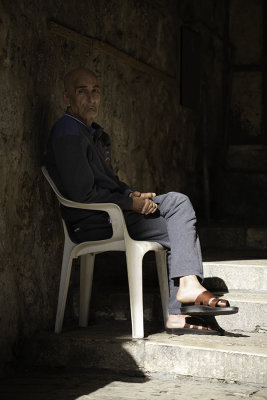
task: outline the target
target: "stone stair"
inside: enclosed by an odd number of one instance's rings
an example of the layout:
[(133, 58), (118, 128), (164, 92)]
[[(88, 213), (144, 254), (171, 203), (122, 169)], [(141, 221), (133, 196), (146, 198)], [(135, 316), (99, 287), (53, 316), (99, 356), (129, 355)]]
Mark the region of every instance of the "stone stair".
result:
[(143, 375), (165, 379), (174, 378), (180, 376), (191, 376), (197, 378), (223, 380), (227, 382), (234, 382), (267, 386), (267, 333), (255, 333), (233, 332), (223, 336), (189, 334), (179, 335), (168, 334), (158, 327), (153, 327), (146, 325), (146, 336), (144, 340), (132, 340), (130, 333), (131, 329), (129, 321), (112, 323), (108, 322), (92, 325), (84, 329), (66, 330), (60, 335), (50, 333), (39, 335), (34, 342), (31, 361), (36, 367), (63, 368), (95, 368), (139, 376)]
[[(204, 262), (204, 284), (206, 288), (223, 297), (229, 300), (231, 304), (239, 307), (239, 313), (233, 316), (217, 317), (218, 321), (224, 329), (229, 330), (234, 329), (251, 332), (261, 329), (267, 328), (267, 259), (231, 259), (231, 255), (220, 255), (207, 256), (207, 261)], [(91, 307), (91, 318), (96, 321), (101, 321), (102, 319), (122, 321), (130, 320), (129, 296), (127, 284), (127, 276), (122, 282), (112, 284), (111, 286), (101, 286), (98, 283), (99, 274), (96, 278), (96, 284), (93, 290), (93, 295)], [(157, 285), (157, 278), (155, 274), (154, 258), (151, 254), (145, 261), (144, 266), (144, 317), (145, 321), (162, 321), (162, 316), (159, 292)], [(79, 288), (76, 286), (72, 293), (73, 312), (69, 316), (70, 321), (74, 318), (78, 321), (79, 309)], [(125, 274), (126, 267), (124, 259), (117, 257), (117, 263), (121, 262), (124, 268)], [(120, 270), (113, 269), (113, 277), (118, 276)], [(101, 275), (103, 274), (102, 267), (100, 264), (100, 271), (95, 270)], [(240, 258), (242, 253), (234, 254), (235, 258)]]
[[(114, 291), (105, 291), (102, 284), (102, 294), (99, 294), (100, 287), (96, 281), (92, 305), (91, 321), (88, 328), (84, 329), (73, 327), (73, 318), (77, 313), (77, 290), (72, 290), (63, 333), (59, 335), (50, 332), (39, 335), (23, 348), (29, 363), (38, 367), (94, 368), (136, 375), (143, 375), (165, 379), (181, 376), (257, 385), (263, 387), (267, 386), (267, 259), (242, 259), (240, 254), (237, 260), (228, 256), (210, 256), (204, 263), (206, 286), (221, 293), (240, 309), (239, 314), (217, 317), (218, 322), (227, 332), (225, 336), (188, 334), (175, 335), (166, 333), (161, 319), (160, 300), (154, 284), (147, 285), (147, 275), (154, 283), (154, 277), (151, 273), (153, 266), (153, 258), (147, 258), (144, 267), (144, 293), (145, 339), (132, 341), (128, 292), (121, 280)], [(99, 274), (103, 267), (99, 262)], [(73, 303), (74, 305), (72, 313), (70, 310)], [(72, 324), (68, 323), (72, 316)], [(117, 265), (118, 272), (121, 266)]]
[(184, 377), (180, 375), (175, 379), (160, 379), (143, 376), (138, 377), (100, 370), (80, 370), (50, 369), (43, 370), (30, 370), (17, 372), (16, 375), (8, 378), (0, 379), (0, 398), (4, 400), (90, 400), (150, 400), (155, 398), (158, 400), (198, 400), (202, 398), (206, 399), (227, 400), (231, 398), (243, 400), (248, 398), (251, 400), (266, 400), (267, 396), (267, 388), (256, 387), (255, 385), (228, 383), (198, 378)]
[(227, 299), (231, 304), (239, 307), (239, 313), (231, 318), (224, 316), (217, 317), (219, 324), (226, 330), (238, 329), (244, 331), (250, 332), (267, 329), (267, 259), (257, 259), (255, 260), (244, 260), (210, 261), (204, 262), (204, 276), (206, 277), (205, 284), (209, 289), (219, 293), (223, 292), (223, 297)]

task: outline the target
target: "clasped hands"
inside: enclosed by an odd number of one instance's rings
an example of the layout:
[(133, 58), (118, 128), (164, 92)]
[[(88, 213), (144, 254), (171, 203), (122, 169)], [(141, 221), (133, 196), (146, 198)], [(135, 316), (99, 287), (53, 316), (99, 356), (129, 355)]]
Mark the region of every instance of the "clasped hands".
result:
[(138, 213), (147, 215), (150, 214), (154, 213), (157, 209), (158, 208), (157, 204), (153, 202), (152, 197), (156, 197), (156, 194), (151, 192), (147, 193), (143, 193), (136, 191), (129, 194), (129, 196), (133, 199), (132, 210)]

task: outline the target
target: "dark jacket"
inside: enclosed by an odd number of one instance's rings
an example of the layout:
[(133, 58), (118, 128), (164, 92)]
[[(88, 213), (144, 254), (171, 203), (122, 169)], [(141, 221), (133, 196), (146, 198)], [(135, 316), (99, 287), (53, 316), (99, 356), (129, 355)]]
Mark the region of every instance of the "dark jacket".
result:
[[(128, 195), (132, 191), (130, 187), (118, 179), (115, 175), (111, 165), (110, 142), (109, 135), (98, 125), (94, 123), (90, 127), (79, 119), (66, 113), (64, 116), (57, 121), (52, 129), (47, 148), (46, 163), (47, 170), (61, 193), (67, 198), (74, 201), (86, 203), (114, 203), (120, 206), (124, 210), (130, 210), (132, 205), (132, 200)], [(107, 221), (107, 215), (106, 213), (62, 207), (62, 215), (65, 220), (75, 226), (86, 223), (90, 220), (90, 224), (96, 222)]]

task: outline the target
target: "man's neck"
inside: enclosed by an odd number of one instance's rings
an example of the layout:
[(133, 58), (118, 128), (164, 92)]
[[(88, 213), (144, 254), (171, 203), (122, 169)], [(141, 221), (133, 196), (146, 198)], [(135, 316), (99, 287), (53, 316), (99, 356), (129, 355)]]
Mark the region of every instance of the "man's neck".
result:
[(91, 120), (93, 119), (87, 120), (78, 115), (71, 112), (71, 109), (70, 111), (68, 107), (66, 112), (70, 115), (78, 119), (85, 124), (91, 127), (91, 126), (93, 122), (93, 120)]

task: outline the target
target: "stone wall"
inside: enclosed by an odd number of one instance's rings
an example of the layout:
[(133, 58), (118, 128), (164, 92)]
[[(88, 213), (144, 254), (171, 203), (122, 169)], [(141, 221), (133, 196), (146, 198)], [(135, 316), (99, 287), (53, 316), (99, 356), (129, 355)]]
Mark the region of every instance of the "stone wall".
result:
[[(14, 354), (14, 349), (20, 338), (42, 329), (52, 329), (55, 315), (62, 249), (62, 234), (59, 214), (54, 197), (44, 180), (40, 172), (45, 144), (52, 124), (64, 111), (62, 100), (62, 78), (67, 71), (81, 65), (92, 69), (98, 75), (102, 91), (102, 104), (97, 122), (109, 132), (113, 141), (113, 164), (118, 175), (137, 189), (161, 192), (172, 190), (183, 191), (191, 195), (195, 204), (201, 196), (199, 179), (201, 161), (200, 114), (180, 106), (179, 93), (179, 39), (180, 25), (184, 23), (199, 31), (203, 37), (204, 55), (203, 61), (208, 91), (208, 101), (211, 112), (209, 119), (209, 130), (211, 134), (211, 148), (216, 142), (220, 126), (222, 53), (221, 35), (224, 2), (216, 1), (135, 0), (41, 1), (22, 0), (16, 1), (1, 0), (0, 5), (0, 35), (1, 39), (0, 58), (1, 117), (0, 124), (0, 161), (1, 165), (0, 218), (1, 261), (0, 268), (0, 334), (1, 362), (10, 360)], [(163, 80), (157, 79), (91, 47), (86, 47), (51, 33), (47, 24), (48, 19), (52, 19), (81, 33), (93, 36), (108, 43), (157, 69), (177, 78), (177, 84), (171, 85)]]
[[(40, 172), (43, 152), (50, 128), (64, 110), (62, 100), (62, 78), (69, 69), (82, 65), (89, 67), (98, 75), (103, 92), (101, 109), (98, 121), (114, 139), (113, 162), (119, 176), (141, 190), (164, 190), (172, 187), (177, 190), (180, 184), (180, 176), (177, 166), (178, 137), (177, 120), (177, 91), (163, 81), (155, 79), (91, 47), (87, 48), (51, 33), (47, 27), (47, 19), (53, 19), (84, 34), (90, 35), (105, 41), (154, 67), (172, 75), (176, 74), (176, 62), (177, 44), (175, 30), (175, 2), (166, 2), (166, 8), (148, 1), (121, 0), (109, 1), (74, 1), (2, 1), (0, 7), (1, 23), (0, 76), (1, 98), (1, 138), (0, 155), (1, 169), (0, 220), (1, 249), (0, 282), (1, 360), (9, 360), (12, 355), (12, 348), (19, 338), (40, 329), (53, 328), (60, 269), (62, 231), (55, 201)], [(171, 144), (171, 137), (176, 137), (176, 142)]]
[[(232, 90), (231, 97), (231, 114), (228, 140), (230, 144), (261, 144), (266, 141), (266, 135), (262, 127), (263, 117), (263, 83), (266, 66), (263, 64), (265, 48), (264, 35), (263, 31), (264, 13), (264, 0), (256, 0), (252, 2), (248, 0), (231, 0), (229, 10), (229, 37), (231, 45), (231, 60), (230, 60), (232, 72), (231, 81)], [(265, 136), (265, 141), (263, 141), (263, 136)]]
[(207, 209), (211, 207), (213, 186), (213, 182), (217, 183), (216, 174), (222, 155), (222, 151), (224, 144), (224, 116), (225, 84), (225, 34), (227, 19), (227, 1), (201, 0), (180, 0), (178, 10), (178, 25), (188, 27), (200, 35), (200, 103), (198, 111), (194, 111), (186, 107), (179, 107), (179, 128), (182, 132), (181, 150), (179, 156), (182, 177), (183, 191), (189, 195), (197, 212), (198, 216), (207, 217)]

